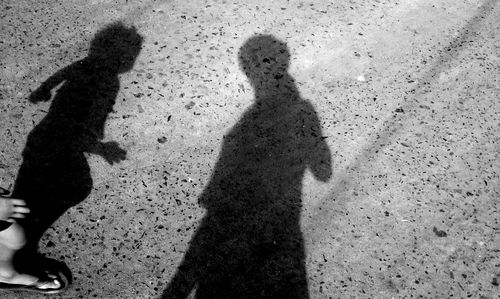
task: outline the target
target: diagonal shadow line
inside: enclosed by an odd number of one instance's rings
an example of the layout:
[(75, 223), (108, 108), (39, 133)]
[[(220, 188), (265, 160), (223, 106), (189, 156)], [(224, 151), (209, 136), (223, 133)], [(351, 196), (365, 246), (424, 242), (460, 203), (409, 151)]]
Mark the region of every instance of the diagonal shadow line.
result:
[[(395, 113), (381, 125), (379, 131), (363, 148), (351, 164), (347, 166), (343, 172), (337, 176), (336, 182), (330, 187), (330, 191), (315, 208), (313, 213), (312, 220), (306, 227), (310, 230), (318, 224), (326, 228), (330, 218), (326, 216), (332, 210), (324, 208), (326, 202), (332, 199), (336, 204), (347, 201), (345, 194), (349, 189), (349, 185), (354, 173), (365, 165), (369, 164), (369, 160), (377, 155), (385, 146), (389, 144), (389, 140), (401, 133), (403, 126), (402, 122), (404, 117), (408, 118), (408, 114)], [(462, 29), (460, 35), (451, 41), (448, 46), (442, 49), (431, 68), (426, 71), (415, 88), (410, 91), (412, 95), (405, 100), (400, 107), (405, 111), (413, 111), (418, 103), (416, 99), (425, 94), (427, 89), (436, 81), (437, 75), (449, 68), (452, 61), (466, 46), (474, 40), (474, 35), (480, 28), (484, 20), (495, 8), (497, 0), (487, 0), (478, 8), (478, 12), (472, 17)]]

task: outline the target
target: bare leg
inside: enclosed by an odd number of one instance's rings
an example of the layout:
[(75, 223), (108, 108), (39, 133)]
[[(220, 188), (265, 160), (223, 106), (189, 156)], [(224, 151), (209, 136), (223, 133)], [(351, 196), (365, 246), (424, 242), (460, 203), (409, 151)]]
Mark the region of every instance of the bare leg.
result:
[[(0, 282), (3, 283), (19, 285), (32, 285), (38, 282), (38, 278), (34, 276), (17, 272), (13, 264), (13, 258), (15, 253), (25, 245), (25, 237), (23, 228), (15, 222), (6, 229), (0, 232)], [(59, 281), (55, 280), (46, 282), (38, 286), (39, 289), (54, 289), (60, 287)]]
[(17, 223), (13, 223), (6, 229), (0, 232), (0, 282), (16, 284), (26, 284), (28, 285), (34, 283), (37, 279), (31, 276), (19, 274), (15, 269), (13, 263), (13, 259), (15, 252), (24, 246), (25, 242), (24, 231)]

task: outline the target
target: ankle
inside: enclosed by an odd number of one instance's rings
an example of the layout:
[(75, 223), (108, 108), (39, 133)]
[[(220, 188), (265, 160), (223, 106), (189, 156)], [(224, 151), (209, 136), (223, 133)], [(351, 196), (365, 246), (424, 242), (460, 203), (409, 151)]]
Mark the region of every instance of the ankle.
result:
[(0, 266), (0, 279), (3, 280), (8, 280), (15, 276), (16, 272), (12, 266)]

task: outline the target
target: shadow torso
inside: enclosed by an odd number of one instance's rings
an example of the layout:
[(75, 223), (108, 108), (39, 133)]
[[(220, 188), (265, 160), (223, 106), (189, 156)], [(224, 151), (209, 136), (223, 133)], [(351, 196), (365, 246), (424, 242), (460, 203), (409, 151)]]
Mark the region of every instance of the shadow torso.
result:
[(110, 72), (84, 60), (69, 67), (64, 82), (55, 95), (48, 113), (29, 134), (23, 154), (23, 161), (16, 180), (13, 196), (25, 199), (31, 210), (31, 216), (37, 231), (41, 233), (69, 208), (85, 199), (92, 189), (92, 181), (89, 166), (84, 155), (85, 151), (89, 151), (104, 137), (104, 127), (107, 116), (112, 109), (119, 87), (119, 81), (116, 73)]

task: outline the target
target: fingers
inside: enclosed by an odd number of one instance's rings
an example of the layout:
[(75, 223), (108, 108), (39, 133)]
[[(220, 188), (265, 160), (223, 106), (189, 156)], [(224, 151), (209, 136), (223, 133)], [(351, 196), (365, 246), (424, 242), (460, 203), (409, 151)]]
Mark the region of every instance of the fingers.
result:
[(18, 219), (22, 219), (26, 217), (26, 214), (24, 213), (14, 213), (5, 221), (13, 223), (17, 222)]
[(20, 219), (26, 218), (26, 216), (29, 212), (30, 211), (29, 209), (25, 207), (20, 207), (22, 208), (14, 208), (10, 215), (8, 219), (6, 219), (7, 222), (14, 223), (18, 221)]
[(8, 201), (8, 206), (4, 207), (5, 211), (2, 211), (5, 213), (4, 217), (7, 218), (6, 221), (10, 222), (14, 222), (17, 220), (15, 219), (20, 219), (25, 218), (28, 213), (30, 212), (29, 208), (26, 207), (26, 202), (23, 200), (14, 198), (5, 199)]
[(25, 218), (25, 217), (27, 213), (19, 213), (15, 212), (17, 213), (13, 213), (10, 218), (19, 219)]
[(24, 200), (15, 198), (10, 198), (11, 203), (15, 206), (26, 206), (26, 204)]
[(26, 203), (24, 200), (13, 198), (10, 199), (12, 206), (12, 214), (27, 214), (30, 212), (29, 208), (26, 207)]
[(12, 210), (12, 214), (26, 214), (30, 213), (30, 212), (29, 208), (28, 208), (24, 206), (14, 206)]

